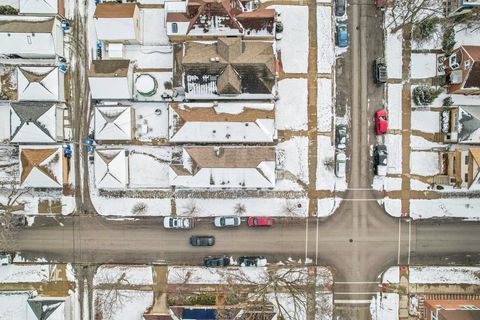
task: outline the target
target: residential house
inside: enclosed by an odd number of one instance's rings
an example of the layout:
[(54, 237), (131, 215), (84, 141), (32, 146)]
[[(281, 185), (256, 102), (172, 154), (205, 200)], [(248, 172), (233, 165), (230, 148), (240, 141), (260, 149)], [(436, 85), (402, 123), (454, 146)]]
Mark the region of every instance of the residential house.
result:
[(276, 138), (275, 118), (274, 103), (250, 103), (187, 103), (183, 104), (171, 103), (169, 107), (169, 141), (175, 143), (272, 143)]
[(53, 16), (57, 15), (64, 16), (65, 14), (65, 7), (64, 0), (19, 0), (19, 14), (26, 15), (40, 15), (45, 16), (49, 15)]
[(63, 166), (64, 158), (61, 146), (39, 146), (20, 146), (19, 150), (20, 166), (20, 184), (22, 188), (63, 188)]
[(480, 46), (460, 46), (444, 61), (446, 78), (448, 85), (447, 93), (451, 94), (465, 94), (469, 95), (474, 94), (480, 94)]
[(425, 310), (423, 320), (475, 320), (480, 319), (480, 300), (452, 300), (425, 300)]
[(51, 320), (69, 320), (73, 319), (73, 309), (69, 297), (60, 297), (38, 296), (34, 297), (36, 298), (32, 298), (27, 301), (28, 306), (27, 309), (27, 320), (42, 320), (46, 319)]
[(192, 188), (273, 188), (275, 185), (276, 173), (275, 169), (276, 161), (274, 147), (203, 147), (184, 147), (182, 157), (179, 163), (174, 163), (170, 165), (169, 176), (170, 184), (174, 186)]
[(32, 59), (36, 58), (41, 59), (55, 58), (57, 56), (64, 56), (64, 32), (59, 19), (55, 17), (41, 17), (19, 16), (0, 16), (0, 50), (0, 56), (19, 58)]
[(183, 55), (179, 55), (175, 65), (174, 78), (181, 78), (185, 89), (186, 99), (205, 99), (209, 100), (220, 99), (272, 99), (274, 95), (274, 88), (276, 84), (275, 71), (275, 57), (272, 42), (244, 41), (237, 37), (232, 38), (221, 38), (217, 41), (212, 43), (188, 42), (183, 43)]
[(26, 67), (17, 67), (17, 96), (18, 100), (29, 101), (63, 101), (65, 88), (64, 87), (64, 73), (59, 71), (58, 67), (48, 67), (38, 66), (30, 67), (24, 66)]
[(275, 32), (275, 9), (252, 9), (252, 1), (228, 0), (188, 0), (186, 1), (170, 1), (165, 3), (165, 21), (168, 37), (173, 41), (217, 39), (217, 37), (234, 36), (242, 36), (246, 38), (267, 39), (273, 39)]
[(64, 112), (66, 106), (51, 102), (19, 102), (10, 104), (10, 142), (17, 143), (54, 143), (63, 141), (64, 135)]
[(95, 140), (100, 141), (110, 141), (114, 140), (121, 141), (130, 141), (134, 136), (134, 109), (130, 106), (125, 105), (121, 106), (96, 106), (94, 114)]
[(88, 74), (91, 95), (92, 99), (132, 99), (133, 73), (133, 66), (129, 60), (93, 60)]
[(441, 121), (444, 127), (442, 130), (446, 133), (445, 138), (445, 142), (465, 144), (480, 144), (480, 106), (457, 106), (443, 112)]
[(451, 17), (460, 17), (468, 14), (474, 10), (480, 8), (480, 0), (446, 0), (445, 3), (446, 10), (446, 14)]
[(98, 40), (108, 42), (130, 44), (137, 44), (141, 42), (140, 11), (138, 4), (134, 3), (124, 3), (106, 2), (97, 4), (94, 15), (94, 20), (95, 28)]
[(98, 189), (124, 189), (128, 184), (128, 157), (125, 150), (121, 149), (96, 149), (95, 154), (94, 172), (95, 178), (95, 184)]

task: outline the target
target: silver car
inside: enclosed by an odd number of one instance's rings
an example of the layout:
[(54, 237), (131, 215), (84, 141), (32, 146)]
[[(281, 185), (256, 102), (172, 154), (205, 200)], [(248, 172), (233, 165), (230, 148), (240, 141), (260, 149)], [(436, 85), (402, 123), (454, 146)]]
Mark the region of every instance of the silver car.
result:
[(240, 217), (234, 216), (223, 216), (221, 217), (215, 217), (214, 222), (214, 226), (217, 227), (235, 227), (240, 226), (241, 222), (241, 221)]
[(335, 173), (337, 177), (341, 178), (345, 177), (346, 167), (346, 157), (345, 153), (341, 151), (336, 154), (336, 162)]
[(189, 229), (193, 228), (194, 224), (194, 222), (192, 218), (171, 217), (165, 217), (163, 223), (164, 221), (164, 227), (168, 229)]

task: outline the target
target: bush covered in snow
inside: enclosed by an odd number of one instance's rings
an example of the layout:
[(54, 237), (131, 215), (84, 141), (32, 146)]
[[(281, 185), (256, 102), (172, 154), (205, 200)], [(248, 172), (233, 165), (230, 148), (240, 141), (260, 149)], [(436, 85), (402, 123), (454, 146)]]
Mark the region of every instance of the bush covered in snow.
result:
[(447, 54), (450, 54), (455, 44), (455, 31), (453, 27), (449, 27), (445, 29), (443, 37), (442, 46), (443, 51)]
[(18, 15), (18, 11), (16, 9), (9, 5), (3, 5), (1, 6), (0, 7), (0, 15)]
[(437, 26), (440, 21), (441, 20), (437, 17), (431, 17), (433, 18), (426, 19), (422, 21), (414, 26), (413, 35), (414, 39), (418, 42), (428, 41), (432, 39), (433, 36), (437, 30)]
[(436, 88), (423, 85), (416, 87), (413, 91), (413, 95), (414, 103), (417, 105), (423, 105), (423, 106), (431, 104), (440, 94), (443, 90), (440, 88), (436, 89)]

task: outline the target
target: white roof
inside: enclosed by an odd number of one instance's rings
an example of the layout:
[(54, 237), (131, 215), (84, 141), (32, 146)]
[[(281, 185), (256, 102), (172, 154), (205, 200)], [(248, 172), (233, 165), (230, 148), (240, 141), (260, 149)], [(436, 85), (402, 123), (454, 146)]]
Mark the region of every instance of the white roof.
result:
[[(43, 113), (39, 118), (34, 121), (28, 122), (22, 115), (17, 113), (13, 107), (10, 108), (10, 130), (11, 142), (22, 143), (22, 142), (35, 143), (51, 143), (56, 141), (57, 133), (56, 104), (52, 104), (50, 108)], [(35, 108), (35, 105), (30, 107)]]
[(95, 109), (95, 140), (132, 140), (132, 110), (130, 106), (112, 106), (114, 107), (97, 106)]
[(165, 11), (168, 12), (186, 12), (186, 1), (166, 1), (164, 5), (165, 7)]
[[(63, 183), (63, 161), (62, 146), (20, 146), (20, 153), (19, 151), (21, 172), (22, 177), (26, 174), (21, 185), (22, 187), (43, 188), (61, 188)], [(37, 149), (39, 154), (46, 149), (56, 149), (45, 157), (38, 157), (34, 154)]]
[(135, 21), (132, 16), (128, 18), (94, 18), (94, 22), (98, 40), (107, 41), (115, 41), (134, 40), (136, 39), (135, 28)]
[(124, 149), (101, 149), (95, 151), (95, 183), (97, 188), (102, 189), (121, 189), (126, 187), (127, 183), (127, 158)]
[[(54, 101), (59, 100), (59, 72), (57, 67), (17, 67), (18, 87), (18, 100), (41, 100)], [(29, 74), (34, 75), (29, 77)]]
[(93, 99), (131, 99), (131, 94), (129, 85), (127, 77), (94, 77), (90, 76), (89, 81), (91, 94)]
[(23, 14), (58, 14), (58, 0), (19, 0), (19, 12)]

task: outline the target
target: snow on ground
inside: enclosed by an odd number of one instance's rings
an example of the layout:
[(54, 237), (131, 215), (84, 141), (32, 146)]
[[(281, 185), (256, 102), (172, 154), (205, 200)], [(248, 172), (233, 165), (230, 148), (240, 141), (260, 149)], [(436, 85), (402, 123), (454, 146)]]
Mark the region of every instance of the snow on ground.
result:
[(385, 271), (382, 276), (382, 283), (387, 284), (394, 284), (399, 283), (400, 279), (400, 268), (397, 266), (392, 266)]
[(476, 198), (444, 198), (440, 199), (429, 200), (421, 199), (410, 199), (410, 217), (414, 219), (425, 219), (438, 217), (439, 218), (443, 217), (450, 218), (460, 218), (470, 220), (479, 220), (480, 218), (479, 211), (480, 213), (480, 199)]
[(412, 150), (428, 150), (434, 148), (444, 148), (449, 146), (447, 145), (436, 142), (429, 141), (424, 138), (420, 136), (411, 135), (410, 140), (411, 138), (410, 146)]
[(308, 171), (308, 137), (297, 137), (292, 138), (277, 145), (277, 154), (282, 153), (283, 155), (283, 163), (282, 165), (283, 169), (293, 174), (299, 179), (306, 184), (310, 183), (309, 182)]
[(432, 133), (440, 132), (440, 113), (432, 111), (411, 111), (411, 130), (418, 130), (423, 132)]
[(442, 45), (443, 29), (441, 24), (436, 25), (436, 30), (433, 34), (433, 37), (427, 41), (418, 42), (414, 40), (412, 40), (412, 50), (424, 50), (437, 49), (441, 49)]
[[(133, 106), (135, 110), (136, 121), (135, 124), (136, 128), (135, 133), (137, 139), (141, 141), (149, 141), (157, 139), (168, 139), (168, 105), (163, 103), (146, 103), (136, 102)], [(161, 113), (159, 114), (154, 113), (158, 108)]]
[(331, 132), (332, 128), (332, 119), (333, 115), (332, 106), (332, 80), (330, 79), (321, 78), (317, 80), (317, 130), (320, 132)]
[[(170, 198), (129, 198), (123, 197), (119, 198), (113, 197), (102, 197), (92, 194), (91, 196), (94, 207), (100, 215), (107, 216), (129, 216), (133, 217), (138, 216), (167, 216), (171, 214), (171, 205)], [(144, 206), (145, 210), (141, 213), (135, 214), (135, 206)]]
[(342, 201), (342, 198), (334, 197), (336, 198), (329, 198), (319, 199), (317, 200), (318, 208), (317, 213), (317, 217), (326, 217), (332, 215), (340, 205)]
[(424, 284), (467, 284), (480, 285), (480, 267), (453, 267), (431, 266), (418, 266), (412, 267), (409, 267), (409, 283)]
[(308, 6), (297, 6), (279, 5), (267, 7), (272, 9), (276, 9), (277, 13), (281, 13), (281, 19), (284, 27), (282, 40), (276, 42), (277, 48), (280, 48), (282, 64), (284, 72), (289, 73), (307, 73), (308, 65), (309, 40), (308, 37)]
[[(88, 4), (87, 31), (88, 43), (89, 61), (90, 61), (97, 58), (96, 50), (97, 42), (97, 36), (93, 20), (94, 18), (94, 14), (96, 7), (95, 0), (88, 0)], [(74, 5), (75, 5), (76, 1), (69, 1)], [(82, 12), (82, 10), (79, 11)]]
[(402, 77), (402, 30), (401, 30), (394, 34), (393, 35), (390, 31), (386, 31), (386, 39), (385, 54), (387, 66), (388, 78), (393, 79), (401, 79)]
[(410, 154), (410, 173), (423, 176), (431, 176), (435, 175), (439, 173), (439, 152), (412, 151)]
[(9, 319), (22, 320), (27, 319), (26, 314), (28, 304), (27, 300), (32, 297), (36, 295), (35, 292), (21, 291), (2, 291), (0, 294), (0, 319), (9, 320)]
[(308, 94), (307, 87), (307, 79), (285, 79), (280, 81), (278, 85), (279, 91), (279, 99), (276, 104), (276, 125), (278, 130), (308, 130), (307, 107), (307, 98)]
[(169, 188), (169, 165), (171, 161), (173, 148), (167, 147), (144, 147), (134, 146), (130, 152), (128, 161), (129, 169), (129, 188)]
[(401, 178), (384, 177), (384, 190), (387, 191), (392, 191), (401, 190), (402, 180)]
[[(156, 80), (158, 87), (156, 91), (153, 95), (148, 97), (141, 95), (137, 92), (135, 87), (134, 94), (134, 100), (143, 101), (152, 101), (150, 102), (166, 101), (162, 96), (166, 89), (166, 84), (172, 82), (173, 72), (169, 71), (167, 72), (148, 72), (148, 75), (152, 76)], [(139, 75), (144, 74), (138, 69), (134, 74), (134, 79), (136, 79)]]
[(30, 264), (26, 265), (14, 264), (10, 264), (5, 266), (0, 266), (0, 283), (32, 283), (48, 281), (49, 279), (49, 265), (45, 264)]
[(470, 27), (469, 29), (466, 25), (461, 24), (457, 24), (456, 26), (455, 24), (455, 42), (456, 40), (455, 48), (457, 48), (461, 46), (462, 45), (475, 45), (480, 46), (480, 31), (478, 28), (474, 28)]
[[(109, 284), (116, 283), (132, 285), (153, 285), (152, 266), (134, 266), (130, 265), (126, 266), (112, 265), (103, 265), (98, 268), (93, 280), (94, 285), (103, 284)], [(122, 280), (119, 282), (120, 278)]]
[(134, 61), (136, 67), (140, 69), (169, 69), (173, 67), (173, 50), (171, 46), (156, 46), (134, 45), (128, 45), (124, 47), (125, 49), (125, 58)]
[(318, 73), (331, 73), (333, 64), (335, 60), (334, 43), (332, 31), (332, 8), (329, 6), (317, 6), (317, 63)]
[(308, 198), (289, 199), (281, 198), (242, 198), (239, 193), (239, 198), (233, 199), (220, 199), (216, 198), (208, 199), (197, 199), (187, 198), (183, 199), (177, 198), (176, 200), (177, 215), (187, 215), (199, 217), (235, 215), (252, 216), (286, 216), (305, 217), (308, 213)]
[(184, 267), (168, 266), (168, 284), (191, 284), (195, 285), (206, 284), (227, 284), (247, 282), (254, 283), (262, 283), (267, 280), (268, 276), (266, 267), (244, 267), (218, 268), (196, 267)]
[(386, 134), (384, 143), (387, 147), (388, 155), (388, 159), (387, 161), (388, 165), (387, 170), (387, 174), (402, 174), (402, 136), (398, 135)]
[(388, 197), (378, 201), (381, 203), (383, 202), (384, 210), (390, 215), (394, 217), (400, 217), (402, 212), (401, 211), (401, 200), (399, 199), (392, 199)]
[(403, 84), (388, 84), (388, 102), (387, 107), (389, 118), (389, 129), (395, 129), (402, 130), (402, 94)]
[(334, 307), (333, 302), (333, 293), (328, 292), (324, 292), (318, 293), (317, 291), (316, 297), (316, 301), (315, 306), (316, 310), (315, 315), (315, 320), (332, 320), (333, 318), (333, 311)]
[(10, 107), (8, 103), (0, 103), (0, 142), (2, 141), (9, 140), (10, 138)]
[[(335, 148), (331, 141), (331, 137), (319, 135), (318, 138), (317, 153), (317, 163), (316, 182), (316, 186), (317, 190), (328, 190), (332, 191), (334, 190), (344, 191), (347, 187), (346, 178), (337, 178), (335, 174)], [(349, 169), (347, 160), (347, 173)]]
[[(306, 308), (307, 302), (306, 303), (307, 295), (298, 295), (294, 296), (290, 293), (276, 293), (278, 294), (271, 293), (266, 294), (266, 298), (269, 299), (273, 306), (274, 311), (281, 314), (283, 319), (307, 320), (307, 312)], [(306, 300), (302, 303), (299, 303), (299, 300)], [(281, 310), (279, 310), (279, 305), (281, 306)]]
[[(445, 89), (430, 105), (426, 106), (427, 107), (442, 107), (443, 103), (443, 100), (447, 97), (448, 97), (452, 98), (453, 104), (454, 106), (459, 105), (480, 105), (480, 99), (478, 99), (478, 96), (474, 95), (451, 94), (447, 94)], [(417, 107), (412, 98), (411, 104), (412, 108), (419, 108)], [(411, 86), (412, 90), (412, 94), (414, 88), (418, 86), (417, 85), (413, 85)]]
[(98, 312), (108, 314), (108, 319), (113, 320), (136, 319), (142, 319), (144, 314), (154, 301), (154, 297), (153, 292), (149, 291), (119, 290), (115, 293), (117, 298), (112, 301), (112, 299), (108, 299), (102, 298), (112, 294), (110, 290), (94, 290), (94, 300), (95, 306), (98, 306)]
[(411, 53), (411, 64), (410, 66), (411, 78), (416, 79), (422, 79), (434, 77), (437, 75), (437, 58), (436, 60), (437, 55), (433, 53)]
[(419, 180), (415, 179), (411, 179), (410, 182), (410, 188), (411, 190), (422, 191), (429, 190), (431, 189), (431, 185), (423, 182)]
[(165, 21), (165, 13), (163, 8), (159, 9), (160, 8), (143, 8), (141, 12), (143, 39), (143, 45), (152, 45), (169, 44), (169, 40), (168, 38), (164, 21)]
[(396, 293), (377, 293), (376, 297), (373, 297), (370, 306), (370, 312), (372, 316), (372, 320), (399, 320), (399, 295)]

